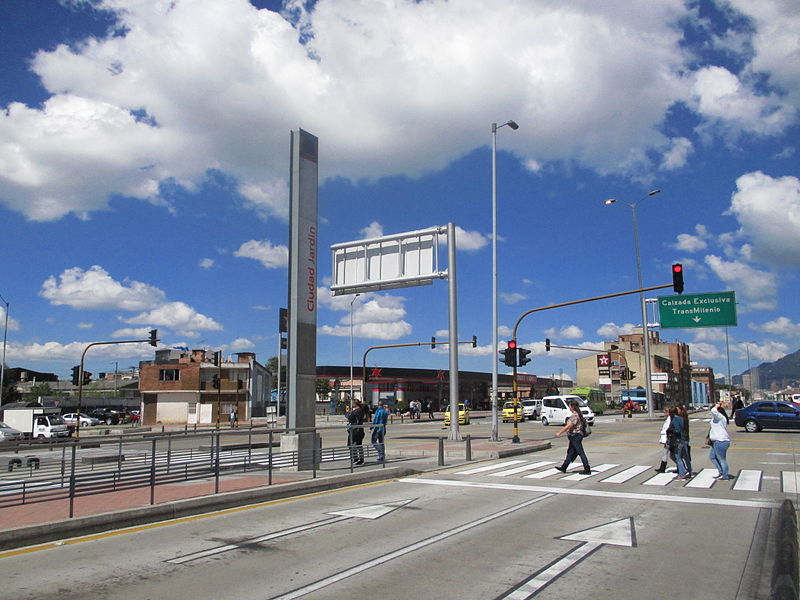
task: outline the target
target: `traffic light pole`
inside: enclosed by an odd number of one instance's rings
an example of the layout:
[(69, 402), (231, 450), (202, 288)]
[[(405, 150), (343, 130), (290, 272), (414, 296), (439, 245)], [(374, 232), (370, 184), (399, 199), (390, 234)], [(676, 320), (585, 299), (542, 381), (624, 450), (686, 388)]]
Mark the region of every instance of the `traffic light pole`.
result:
[(81, 355), (79, 367), (77, 416), (76, 420), (75, 435), (76, 439), (80, 437), (80, 417), (82, 410), (82, 399), (84, 366), (84, 362), (87, 351), (93, 346), (122, 344), (133, 343), (148, 343), (155, 346), (159, 340), (156, 336), (158, 330), (151, 330), (151, 335), (149, 339), (129, 340), (120, 341), (98, 342), (89, 343), (84, 349)]

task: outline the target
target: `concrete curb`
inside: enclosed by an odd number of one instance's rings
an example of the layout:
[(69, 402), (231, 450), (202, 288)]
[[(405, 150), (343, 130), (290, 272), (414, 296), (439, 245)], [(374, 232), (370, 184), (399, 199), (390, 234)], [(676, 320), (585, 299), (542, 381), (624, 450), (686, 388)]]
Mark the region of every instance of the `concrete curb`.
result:
[(65, 520), (15, 528), (0, 531), (0, 550), (8, 550), (60, 540), (200, 514), (241, 506), (347, 487), (356, 485), (400, 478), (418, 474), (420, 470), (407, 467), (386, 467), (386, 468), (361, 471), (294, 482), (185, 499), (167, 503), (121, 510)]
[(800, 582), (798, 570), (798, 532), (796, 511), (791, 500), (786, 499), (781, 506), (778, 516), (777, 534), (775, 545), (775, 560), (772, 574), (771, 591), (770, 600), (797, 600), (800, 589)]
[[(495, 458), (500, 458), (541, 451), (551, 448), (551, 442), (534, 442), (521, 445), (506, 446), (488, 450), (484, 449), (479, 449), (473, 446), (471, 452), (473, 460), (481, 460)], [(421, 457), (434, 458), (438, 457), (438, 448), (426, 449), (418, 449), (399, 448), (390, 450), (388, 453), (391, 457), (407, 457), (416, 458)], [(465, 450), (463, 446), (455, 449), (445, 447), (444, 458), (465, 461)]]

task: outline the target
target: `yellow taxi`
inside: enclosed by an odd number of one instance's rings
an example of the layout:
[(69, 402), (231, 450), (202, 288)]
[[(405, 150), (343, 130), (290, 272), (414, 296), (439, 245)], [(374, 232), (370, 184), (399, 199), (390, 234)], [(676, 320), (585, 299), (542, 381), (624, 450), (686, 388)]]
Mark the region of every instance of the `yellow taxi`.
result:
[(515, 421), (520, 422), (524, 421), (524, 415), (522, 403), (517, 404), (516, 416), (515, 413), (513, 400), (508, 402), (505, 402), (502, 408), (502, 422), (513, 422)]
[[(462, 403), (458, 403), (458, 421), (459, 425), (468, 425), (470, 422), (469, 409)], [(450, 425), (450, 419), (451, 417), (449, 405), (444, 415), (444, 425)]]

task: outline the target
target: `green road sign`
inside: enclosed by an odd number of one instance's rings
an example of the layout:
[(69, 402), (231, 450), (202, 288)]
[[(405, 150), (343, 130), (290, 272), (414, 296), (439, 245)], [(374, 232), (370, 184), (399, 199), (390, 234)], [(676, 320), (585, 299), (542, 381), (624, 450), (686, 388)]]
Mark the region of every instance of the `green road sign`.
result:
[(658, 297), (661, 328), (685, 328), (737, 326), (735, 293), (731, 291), (714, 293), (664, 296)]

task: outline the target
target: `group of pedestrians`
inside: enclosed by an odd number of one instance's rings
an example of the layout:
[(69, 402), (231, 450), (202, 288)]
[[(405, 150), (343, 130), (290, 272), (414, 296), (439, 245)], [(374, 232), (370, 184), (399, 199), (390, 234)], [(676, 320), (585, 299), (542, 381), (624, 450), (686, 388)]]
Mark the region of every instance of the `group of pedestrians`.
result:
[[(364, 463), (363, 441), (365, 436), (365, 423), (369, 421), (368, 407), (359, 400), (355, 400), (352, 410), (347, 414), (348, 428), (348, 444), (350, 448), (352, 464), (360, 465)], [(372, 414), (371, 429), (371, 442), (377, 453), (377, 460), (381, 462), (385, 461), (385, 440), (386, 430), (389, 414), (385, 403), (380, 403), (378, 409)]]
[[(697, 474), (692, 469), (691, 447), (689, 441), (689, 415), (685, 406), (679, 406), (664, 408), (665, 420), (662, 427), (659, 441), (664, 448), (659, 467), (654, 470), (659, 473), (665, 473), (669, 459), (675, 462), (679, 480), (686, 480)], [(730, 445), (730, 436), (727, 429), (729, 418), (724, 407), (724, 403), (718, 402), (710, 410), (711, 417), (710, 425), (706, 438), (706, 445), (710, 447), (709, 458), (719, 472), (715, 479), (724, 480), (734, 479), (729, 473), (729, 466), (727, 460), (727, 452)], [(572, 462), (580, 457), (583, 468), (580, 474), (591, 475), (590, 463), (583, 447), (583, 440), (591, 433), (576, 401), (569, 401), (569, 408), (571, 413), (564, 427), (556, 434), (557, 438), (567, 433), (569, 442), (564, 463), (555, 469), (565, 473)]]
[[(679, 480), (686, 480), (697, 474), (692, 469), (691, 447), (689, 443), (689, 417), (685, 406), (679, 406), (664, 408), (665, 420), (662, 426), (659, 441), (663, 448), (660, 466), (654, 470), (659, 473), (665, 473), (669, 459), (676, 464)], [(710, 425), (706, 438), (706, 445), (710, 447), (709, 458), (718, 470), (716, 479), (729, 480), (733, 478), (729, 473), (729, 467), (727, 461), (727, 453), (730, 443), (730, 436), (727, 430), (729, 419), (724, 407), (724, 403), (720, 402), (713, 405), (710, 412), (711, 416)]]

